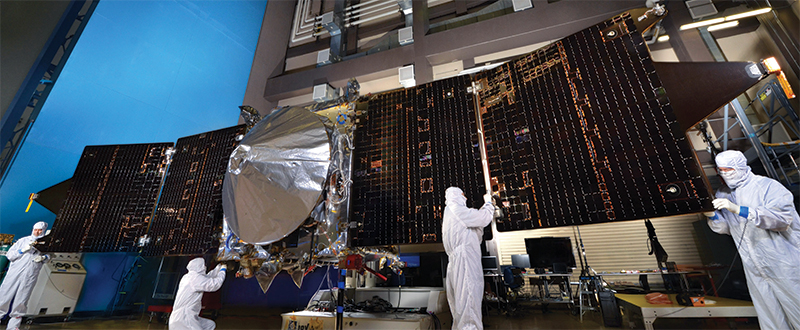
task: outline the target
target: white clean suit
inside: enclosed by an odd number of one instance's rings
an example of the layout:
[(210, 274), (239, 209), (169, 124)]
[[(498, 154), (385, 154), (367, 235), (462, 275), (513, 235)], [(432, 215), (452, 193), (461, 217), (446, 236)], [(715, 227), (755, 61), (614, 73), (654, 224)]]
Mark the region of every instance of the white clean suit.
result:
[(199, 317), (202, 306), (202, 297), (204, 292), (212, 292), (218, 290), (222, 285), (226, 276), (226, 269), (220, 264), (206, 274), (206, 268), (204, 258), (195, 258), (188, 263), (187, 268), (189, 272), (181, 278), (173, 306), (173, 310), (169, 319), (169, 330), (210, 330), (215, 329), (216, 325), (214, 321)]
[(466, 199), (460, 188), (450, 187), (445, 192), (445, 208), (443, 218), (443, 244), (449, 260), (447, 268), (446, 287), (447, 298), (453, 318), (453, 329), (483, 329), (481, 308), (484, 286), (480, 245), (483, 235), (483, 228), (491, 223), (494, 211), (492, 203), (488, 200), (479, 210), (466, 207)]
[[(27, 304), (39, 273), (42, 267), (42, 263), (47, 260), (47, 256), (42, 254), (33, 246), (39, 238), (43, 237), (48, 225), (44, 222), (37, 222), (33, 228), (32, 235), (21, 238), (11, 246), (6, 255), (10, 262), (6, 276), (0, 286), (0, 318), (9, 313), (10, 319), (6, 329), (18, 329), (23, 316), (27, 311)], [(14, 300), (13, 306), (10, 306), (12, 299)]]
[(762, 329), (800, 329), (800, 218), (793, 204), (793, 197), (789, 190), (775, 180), (752, 173), (743, 154), (737, 151), (724, 151), (715, 158), (718, 168), (733, 168), (734, 171), (719, 171), (727, 186), (719, 189), (716, 194), (715, 205), (718, 209), (708, 221), (709, 228), (718, 233), (731, 235), (736, 243), (743, 263), (749, 291)]

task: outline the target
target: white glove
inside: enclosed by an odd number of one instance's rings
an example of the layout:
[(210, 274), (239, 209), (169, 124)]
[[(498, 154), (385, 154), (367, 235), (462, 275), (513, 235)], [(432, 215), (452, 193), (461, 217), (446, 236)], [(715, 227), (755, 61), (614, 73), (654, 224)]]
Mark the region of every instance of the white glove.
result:
[(726, 209), (733, 213), (734, 214), (739, 215), (740, 207), (729, 200), (724, 198), (719, 198), (712, 201), (713, 206), (718, 210)]
[(45, 255), (41, 255), (36, 257), (32, 260), (35, 262), (45, 262), (43, 261), (47, 260), (47, 256)]
[(21, 253), (25, 253), (29, 251), (37, 242), (36, 241), (32, 241), (30, 244), (23, 246), (20, 250)]
[(485, 194), (483, 197), (485, 202), (488, 203), (492, 203), (492, 195), (490, 194)]
[(710, 218), (715, 216), (717, 214), (714, 212), (706, 212), (702, 213), (707, 217)]

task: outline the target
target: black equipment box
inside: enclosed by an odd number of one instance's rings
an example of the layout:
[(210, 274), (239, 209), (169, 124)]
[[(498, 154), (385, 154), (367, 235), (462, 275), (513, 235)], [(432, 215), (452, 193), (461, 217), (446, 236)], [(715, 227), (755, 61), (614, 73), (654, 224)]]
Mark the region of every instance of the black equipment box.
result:
[(622, 324), (622, 319), (620, 311), (613, 291), (600, 291), (598, 293), (601, 310), (602, 313), (604, 326), (611, 327), (620, 327)]

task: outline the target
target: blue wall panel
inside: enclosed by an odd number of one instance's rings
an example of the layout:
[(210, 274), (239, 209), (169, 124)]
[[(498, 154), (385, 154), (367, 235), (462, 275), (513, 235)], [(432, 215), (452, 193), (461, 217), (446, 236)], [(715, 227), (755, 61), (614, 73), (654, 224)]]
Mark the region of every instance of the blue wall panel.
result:
[(174, 142), (180, 137), (236, 125), (238, 120), (238, 107), (243, 99), (267, 1), (100, 1), (30, 132), (0, 192), (0, 233), (11, 233), (19, 237), (29, 235), (31, 226), (38, 221), (52, 222), (56, 216), (37, 203), (25, 214), (29, 194), (42, 190), (71, 177), (84, 146), (91, 145), (155, 142)]
[[(336, 286), (338, 279), (338, 272), (334, 267), (316, 268), (305, 277), (301, 288), (297, 288), (292, 279), (286, 272), (279, 273), (274, 279), (272, 284), (266, 294), (262, 293), (257, 281), (253, 278), (248, 279), (228, 277), (223, 288), (223, 305), (230, 306), (300, 309), (305, 307), (310, 299), (318, 289), (328, 289), (329, 285)], [(328, 278), (325, 276), (327, 268)]]
[[(235, 125), (244, 95), (266, 5), (266, 0), (159, 1), (100, 1), (31, 130), (0, 192), (0, 233), (16, 234), (17, 238), (29, 235), (33, 224), (38, 221), (54, 222), (55, 215), (36, 203), (25, 213), (29, 195), (71, 178), (84, 147), (90, 145), (160, 142), (174, 142), (181, 137)], [(117, 276), (120, 270), (125, 270), (132, 260), (120, 254), (87, 254), (84, 259), (89, 275), (76, 311), (105, 310), (113, 297)], [(121, 265), (116, 273), (108, 267)]]
[(84, 255), (81, 261), (87, 271), (87, 275), (83, 286), (81, 295), (75, 307), (75, 312), (94, 311), (105, 311), (113, 301), (117, 288), (122, 278), (129, 270), (136, 256), (124, 253), (93, 253)]

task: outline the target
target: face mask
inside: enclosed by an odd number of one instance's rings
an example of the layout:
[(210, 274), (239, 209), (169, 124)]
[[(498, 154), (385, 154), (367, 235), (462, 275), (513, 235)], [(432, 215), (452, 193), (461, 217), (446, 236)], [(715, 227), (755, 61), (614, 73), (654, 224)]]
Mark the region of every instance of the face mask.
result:
[(720, 176), (724, 179), (725, 182), (729, 187), (734, 188), (738, 185), (738, 181), (741, 179), (741, 175), (739, 171), (735, 170), (731, 170), (733, 171), (721, 171), (719, 172)]

